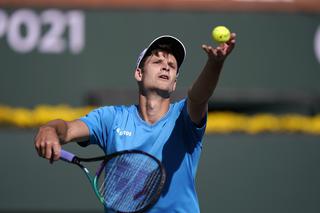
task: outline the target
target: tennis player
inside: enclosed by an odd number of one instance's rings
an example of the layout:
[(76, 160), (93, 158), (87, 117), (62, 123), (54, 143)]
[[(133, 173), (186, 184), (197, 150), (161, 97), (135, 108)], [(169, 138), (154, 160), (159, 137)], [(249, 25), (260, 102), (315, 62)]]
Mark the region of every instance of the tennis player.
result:
[(175, 103), (170, 103), (170, 96), (176, 89), (177, 79), (181, 72), (180, 68), (184, 60), (186, 53), (183, 43), (175, 37), (167, 35), (159, 37), (152, 41), (147, 48), (143, 50), (138, 59), (134, 72), (134, 77), (137, 82), (139, 91), (138, 95), (139, 105), (123, 106), (106, 106), (94, 110), (87, 115), (74, 121), (54, 120), (40, 127), (35, 139), (35, 146), (39, 155), (49, 160), (58, 160), (60, 156), (61, 145), (72, 141), (89, 140), (89, 144), (96, 144), (107, 154), (118, 151), (136, 149), (150, 153), (162, 161), (167, 173), (166, 184), (160, 198), (149, 212), (154, 213), (172, 212), (187, 213), (195, 213), (200, 212), (195, 186), (196, 173), (202, 147), (202, 142), (205, 130), (208, 108), (208, 102), (215, 89), (226, 58), (232, 51), (235, 45), (236, 36), (233, 32), (229, 41), (218, 46), (201, 45), (208, 58), (203, 69), (188, 91), (187, 97)]

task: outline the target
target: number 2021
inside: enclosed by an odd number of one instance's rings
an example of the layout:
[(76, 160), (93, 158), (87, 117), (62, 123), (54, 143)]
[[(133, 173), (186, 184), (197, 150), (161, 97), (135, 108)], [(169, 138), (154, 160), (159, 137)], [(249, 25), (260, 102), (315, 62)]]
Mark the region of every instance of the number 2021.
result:
[(38, 52), (49, 54), (57, 54), (68, 50), (73, 54), (78, 54), (83, 50), (85, 42), (85, 25), (84, 27), (85, 18), (84, 13), (78, 10), (64, 11), (53, 9), (44, 10), (39, 14), (32, 10), (28, 9), (20, 9), (13, 12), (9, 17), (5, 11), (0, 9), (0, 39), (6, 36), (9, 47), (19, 53), (28, 53), (37, 48)]

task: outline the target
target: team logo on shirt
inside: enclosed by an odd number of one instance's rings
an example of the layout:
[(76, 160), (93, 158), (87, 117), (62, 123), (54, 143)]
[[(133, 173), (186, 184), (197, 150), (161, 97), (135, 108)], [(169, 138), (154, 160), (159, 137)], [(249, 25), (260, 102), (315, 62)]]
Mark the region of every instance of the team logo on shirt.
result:
[(117, 128), (116, 131), (119, 136), (131, 136), (134, 134), (130, 131), (124, 130), (122, 130), (119, 128)]

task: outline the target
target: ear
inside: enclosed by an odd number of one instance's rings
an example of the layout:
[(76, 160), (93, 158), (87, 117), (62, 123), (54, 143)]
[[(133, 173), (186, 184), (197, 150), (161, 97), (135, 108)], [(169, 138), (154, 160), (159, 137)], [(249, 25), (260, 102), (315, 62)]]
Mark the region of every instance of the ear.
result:
[(142, 72), (141, 68), (136, 68), (135, 73), (135, 78), (139, 83), (142, 79)]
[(172, 88), (173, 90), (174, 91), (175, 91), (177, 82), (177, 76), (176, 78)]

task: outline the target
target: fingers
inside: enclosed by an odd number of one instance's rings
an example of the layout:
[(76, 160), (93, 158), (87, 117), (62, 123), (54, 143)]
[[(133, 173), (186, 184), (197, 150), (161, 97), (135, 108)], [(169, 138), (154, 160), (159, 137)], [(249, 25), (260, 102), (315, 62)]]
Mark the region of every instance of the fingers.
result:
[(236, 41), (236, 34), (234, 33), (232, 33), (230, 38), (228, 42), (225, 43), (230, 47), (228, 47), (228, 51), (226, 52), (230, 53), (233, 49), (235, 47)]
[(35, 148), (39, 156), (41, 156), (41, 154), (40, 145), (36, 142), (40, 139), (38, 139), (38, 135), (36, 135), (35, 139), (34, 137)]
[(236, 41), (236, 34), (234, 33), (232, 33), (230, 37), (229, 41), (226, 42), (221, 44), (215, 48), (209, 45), (202, 45), (202, 49), (206, 52), (209, 58), (216, 60), (224, 60), (229, 54), (233, 49), (235, 45)]
[(46, 141), (45, 144), (45, 150), (44, 148), (45, 152), (46, 153), (42, 153), (46, 159), (47, 159), (51, 160), (52, 158), (52, 147), (51, 143)]
[(231, 43), (235, 42), (236, 37), (236, 33), (231, 33), (231, 35), (229, 41), (225, 42), (227, 43)]
[(61, 147), (60, 143), (55, 143), (54, 145), (53, 143), (52, 150), (52, 154), (53, 160), (59, 160), (60, 157)]
[(206, 52), (209, 58), (220, 60), (220, 58), (224, 58), (227, 55), (228, 51), (227, 51), (228, 49), (222, 46), (217, 46), (219, 47), (214, 48), (211, 46), (206, 45), (202, 45), (202, 49)]
[(206, 45), (202, 45), (202, 48), (207, 54), (213, 51), (211, 50), (214, 49), (210, 46)]
[(60, 158), (61, 145), (60, 144), (59, 139), (55, 131), (53, 131), (49, 129), (42, 129), (40, 128), (38, 133), (34, 140), (35, 144), (35, 148), (39, 156), (47, 159), (51, 162)]

